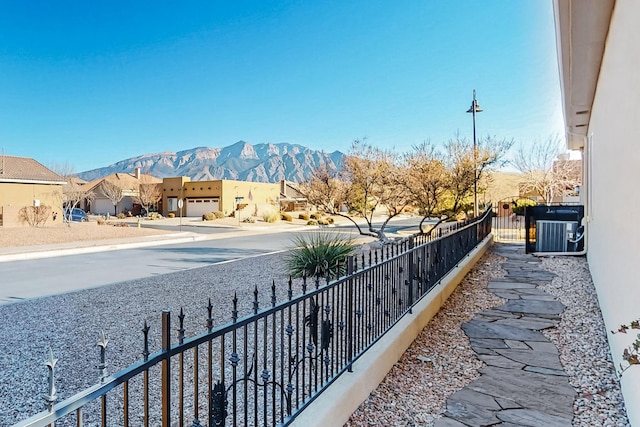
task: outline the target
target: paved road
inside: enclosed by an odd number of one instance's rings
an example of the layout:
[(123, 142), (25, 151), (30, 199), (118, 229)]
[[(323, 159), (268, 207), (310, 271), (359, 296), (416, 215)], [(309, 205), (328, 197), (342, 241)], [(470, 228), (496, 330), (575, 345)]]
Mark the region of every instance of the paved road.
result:
[[(237, 229), (229, 228), (189, 227), (189, 231), (194, 231), (204, 234), (218, 234), (214, 240), (197, 241), (186, 243), (93, 253), (83, 253), (76, 255), (0, 263), (0, 276), (2, 280), (0, 287), (0, 304), (14, 301), (101, 286), (119, 282), (175, 272), (242, 258), (284, 250), (291, 245), (292, 233), (288, 232), (273, 233), (247, 232), (243, 235), (238, 235)], [(387, 229), (391, 233), (415, 230), (416, 218), (393, 221)], [(357, 237), (354, 226), (344, 226), (325, 229), (329, 231), (344, 232)], [(232, 236), (225, 237), (230, 231), (234, 232)]]
[(171, 245), (82, 254), (68, 256), (0, 263), (0, 276), (2, 280), (0, 287), (0, 303), (100, 286), (113, 283), (190, 269), (241, 258), (283, 250), (290, 241), (291, 235), (287, 233), (239, 236)]

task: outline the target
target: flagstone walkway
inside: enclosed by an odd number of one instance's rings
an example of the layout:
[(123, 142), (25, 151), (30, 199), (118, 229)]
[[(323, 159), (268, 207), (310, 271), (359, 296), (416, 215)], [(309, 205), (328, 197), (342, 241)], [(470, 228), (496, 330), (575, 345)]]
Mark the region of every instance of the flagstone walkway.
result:
[(493, 252), (506, 258), (502, 266), (507, 273), (505, 277), (491, 280), (487, 289), (507, 301), (503, 306), (477, 313), (472, 320), (463, 324), (462, 328), (470, 340), (471, 347), (486, 365), (480, 371), (481, 376), (447, 399), (447, 409), (443, 417), (435, 421), (435, 427), (488, 426), (512, 427), (517, 426), (571, 426), (573, 415), (573, 404), (576, 393), (560, 363), (557, 348), (539, 331), (556, 326), (564, 309), (563, 305), (537, 286), (551, 282), (555, 274), (540, 269), (540, 261), (531, 255), (525, 255), (523, 246), (500, 244), (494, 247)]

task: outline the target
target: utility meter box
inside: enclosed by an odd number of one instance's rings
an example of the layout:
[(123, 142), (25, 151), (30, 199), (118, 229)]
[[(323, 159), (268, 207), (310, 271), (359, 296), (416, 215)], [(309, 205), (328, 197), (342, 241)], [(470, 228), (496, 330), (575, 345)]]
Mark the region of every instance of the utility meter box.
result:
[(568, 253), (582, 252), (584, 245), (584, 229), (581, 225), (584, 217), (584, 205), (538, 205), (536, 206), (526, 206), (525, 214), (526, 253), (543, 253), (547, 252)]

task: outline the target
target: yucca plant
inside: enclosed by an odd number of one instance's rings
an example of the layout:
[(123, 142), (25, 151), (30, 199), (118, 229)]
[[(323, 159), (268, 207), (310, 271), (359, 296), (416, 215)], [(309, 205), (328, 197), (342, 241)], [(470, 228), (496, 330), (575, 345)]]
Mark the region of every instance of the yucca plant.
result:
[(318, 232), (298, 235), (292, 239), (293, 249), (291, 249), (286, 258), (287, 269), (289, 274), (293, 277), (309, 277), (314, 276), (336, 278), (345, 274), (346, 270), (346, 258), (354, 253), (356, 249), (356, 245), (351, 237), (337, 233), (328, 233)]

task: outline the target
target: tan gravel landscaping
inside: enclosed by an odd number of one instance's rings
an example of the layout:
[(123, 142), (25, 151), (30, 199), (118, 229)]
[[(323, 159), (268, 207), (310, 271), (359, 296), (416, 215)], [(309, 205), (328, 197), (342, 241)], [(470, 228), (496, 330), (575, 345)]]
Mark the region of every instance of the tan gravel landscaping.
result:
[(66, 243), (77, 241), (86, 241), (129, 238), (152, 235), (167, 234), (168, 231), (147, 228), (127, 227), (117, 227), (109, 224), (99, 225), (95, 222), (89, 222), (87, 223), (73, 223), (69, 225), (62, 224), (40, 227), (32, 227), (28, 226), (20, 227), (0, 227), (0, 247), (10, 247), (40, 245)]

